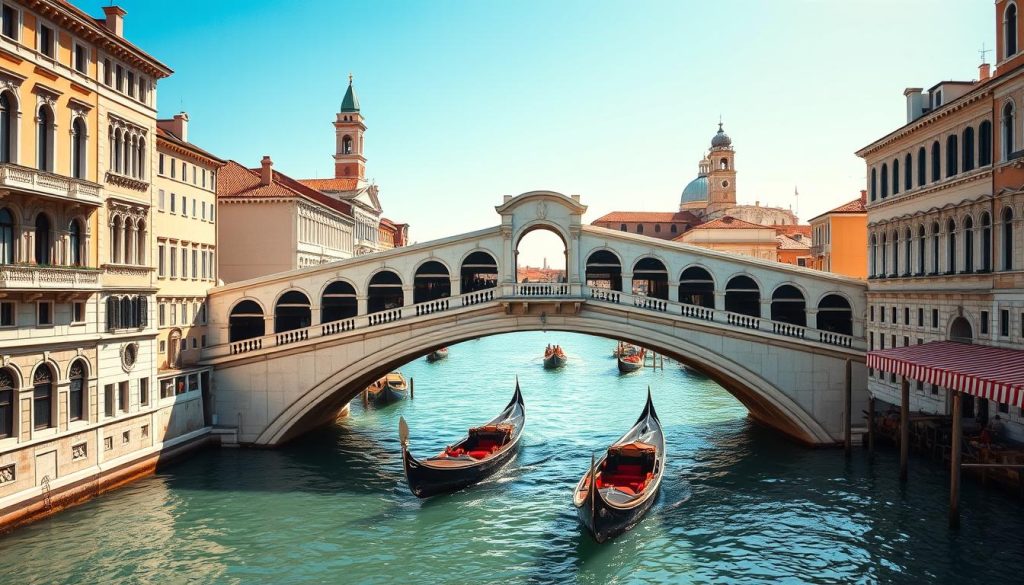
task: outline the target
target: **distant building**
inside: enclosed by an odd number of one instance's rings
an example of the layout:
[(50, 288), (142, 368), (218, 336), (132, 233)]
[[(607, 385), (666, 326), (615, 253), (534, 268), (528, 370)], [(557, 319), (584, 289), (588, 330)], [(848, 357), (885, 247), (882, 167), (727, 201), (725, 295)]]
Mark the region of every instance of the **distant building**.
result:
[(862, 191), (860, 197), (835, 208), (810, 220), (814, 244), (811, 249), (811, 258), (810, 267), (820, 270), (858, 278), (867, 278), (867, 230), (866, 191)]
[(725, 216), (702, 224), (677, 237), (676, 241), (716, 250), (768, 260), (777, 260), (779, 243), (776, 238), (776, 233), (773, 227), (748, 222), (729, 216)]

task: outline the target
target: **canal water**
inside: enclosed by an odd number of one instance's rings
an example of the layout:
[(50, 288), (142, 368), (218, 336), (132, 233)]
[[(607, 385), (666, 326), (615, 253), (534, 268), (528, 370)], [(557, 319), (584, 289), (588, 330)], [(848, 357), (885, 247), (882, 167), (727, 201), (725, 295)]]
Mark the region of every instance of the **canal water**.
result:
[[(956, 533), (946, 529), (947, 477), (940, 467), (913, 460), (908, 486), (900, 486), (895, 456), (882, 450), (872, 466), (860, 450), (848, 462), (838, 450), (813, 450), (794, 444), (748, 421), (743, 406), (712, 382), (689, 375), (674, 363), (620, 377), (611, 354), (615, 342), (589, 336), (534, 332), (491, 337), (452, 346), (448, 360), (429, 365), (421, 359), (401, 369), (416, 381), (416, 400), (378, 409), (354, 403), (350, 417), (277, 450), (208, 450), (137, 483), (0, 538), (0, 583), (381, 583), (965, 583), (1019, 582), (1024, 560), (1024, 504), (965, 481), (963, 529)], [(670, 458), (661, 497), (642, 524), (610, 543), (598, 546), (578, 528), (570, 493), (594, 453), (618, 437), (639, 415), (649, 386), (666, 430)], [(521, 454), (502, 474), (460, 493), (420, 501), (404, 485), (397, 433), (399, 415), (404, 415), (411, 429), (411, 447), (417, 455), (432, 455), (472, 426), (495, 415), (511, 397), (517, 374), (526, 400), (527, 422)], [(562, 371), (543, 371), (540, 357), (546, 343), (561, 343), (570, 357)]]

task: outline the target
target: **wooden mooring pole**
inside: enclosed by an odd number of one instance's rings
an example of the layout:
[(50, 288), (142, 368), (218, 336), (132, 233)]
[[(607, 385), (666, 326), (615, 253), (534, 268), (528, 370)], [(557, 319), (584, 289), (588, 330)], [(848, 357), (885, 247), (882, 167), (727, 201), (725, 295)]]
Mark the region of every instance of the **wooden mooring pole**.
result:
[(846, 457), (852, 456), (852, 431), (851, 427), (852, 423), (852, 361), (848, 358), (845, 362), (844, 410), (844, 448)]
[(950, 493), (949, 516), (949, 527), (955, 529), (960, 527), (959, 501), (961, 461), (962, 427), (962, 414), (961, 393), (957, 391), (951, 391), (953, 395), (952, 416), (952, 438), (950, 464)]
[(901, 382), (900, 426), (900, 482), (906, 482), (908, 477), (909, 441), (909, 380), (904, 376)]
[(414, 382), (414, 378), (410, 377), (409, 385), (410, 389), (410, 399), (414, 399), (414, 391), (415, 387)]

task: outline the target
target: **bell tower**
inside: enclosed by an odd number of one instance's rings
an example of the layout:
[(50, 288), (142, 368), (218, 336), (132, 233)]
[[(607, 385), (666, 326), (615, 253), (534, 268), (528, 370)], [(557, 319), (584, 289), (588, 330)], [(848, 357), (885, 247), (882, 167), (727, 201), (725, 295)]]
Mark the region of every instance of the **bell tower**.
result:
[(367, 129), (360, 111), (359, 102), (353, 84), (353, 76), (349, 74), (349, 84), (334, 123), (336, 133), (335, 178), (355, 178), (361, 180), (365, 178), (364, 134)]
[(736, 183), (735, 154), (730, 137), (724, 131), (719, 121), (719, 128), (712, 141), (707, 160), (710, 164), (710, 171), (708, 175), (708, 204), (707, 213), (711, 214), (736, 205)]

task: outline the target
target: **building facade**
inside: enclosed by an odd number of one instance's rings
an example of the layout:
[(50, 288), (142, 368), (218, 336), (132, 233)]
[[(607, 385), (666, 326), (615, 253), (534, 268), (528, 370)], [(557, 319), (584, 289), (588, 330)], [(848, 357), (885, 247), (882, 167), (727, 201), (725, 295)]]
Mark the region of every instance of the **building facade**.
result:
[(161, 401), (153, 392), (156, 369), (155, 281), (152, 251), (152, 163), (155, 151), (156, 81), (171, 74), (170, 69), (123, 38), (123, 10), (115, 6), (104, 7), (104, 18), (94, 18), (63, 1), (23, 1), (0, 5), (0, 303), (0, 526), (50, 511), (54, 501), (72, 500), (101, 486), (152, 469), (162, 451), (190, 444), (202, 434), (202, 415), (189, 416), (187, 401)]
[(812, 231), (814, 244), (809, 251), (811, 256), (808, 266), (819, 270), (841, 274), (857, 278), (867, 278), (867, 272), (867, 191), (862, 191), (860, 197), (813, 218), (809, 221)]
[[(982, 63), (978, 81), (938, 83), (926, 92), (919, 88), (906, 89), (907, 123), (857, 152), (866, 161), (868, 180), (868, 333), (870, 349), (882, 349), (945, 340), (1016, 349), (1024, 342), (1024, 248), (1020, 222), (1024, 209), (1024, 175), (1022, 165), (1024, 127), (1018, 110), (1024, 106), (1024, 78), (1020, 14), (1015, 1), (999, 0), (996, 4), (997, 68), (995, 75)], [(1024, 440), (1024, 412), (1005, 403), (964, 395), (963, 415), (984, 423), (998, 415), (1010, 437)], [(935, 385), (915, 382), (911, 390), (911, 409), (926, 412), (950, 413), (950, 393)], [(898, 404), (901, 381), (893, 374), (874, 371), (868, 387), (874, 396)]]
[(726, 216), (702, 224), (677, 237), (677, 241), (716, 250), (768, 260), (777, 260), (778, 252), (778, 243), (775, 230), (770, 226), (750, 223), (730, 216)]

